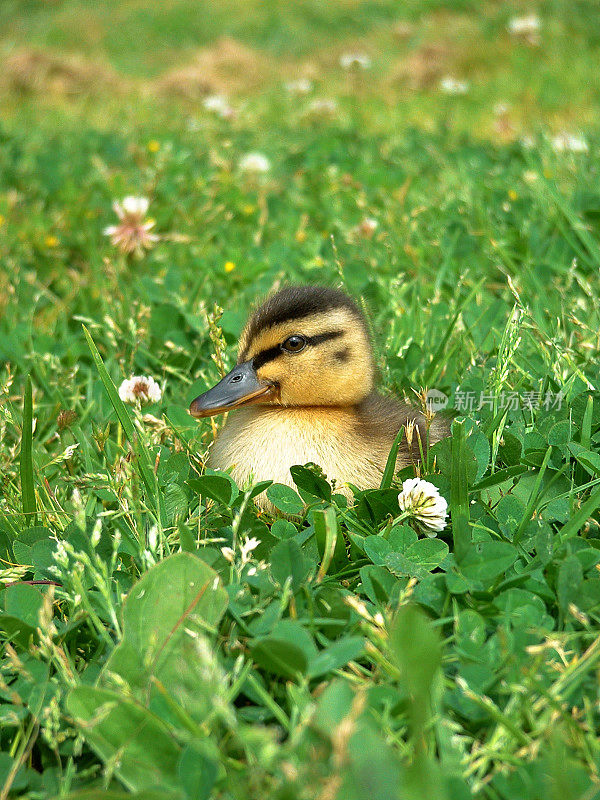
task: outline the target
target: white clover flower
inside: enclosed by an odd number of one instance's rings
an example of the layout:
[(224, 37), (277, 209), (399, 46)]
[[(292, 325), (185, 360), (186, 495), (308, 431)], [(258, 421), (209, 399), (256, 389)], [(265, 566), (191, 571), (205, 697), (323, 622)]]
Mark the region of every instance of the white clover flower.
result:
[(371, 68), (371, 60), (369, 56), (362, 52), (347, 52), (342, 55), (339, 60), (340, 66), (344, 69), (349, 70), (357, 67), (364, 70)]
[[(247, 537), (238, 545), (239, 549), (239, 554), (241, 565), (247, 564), (251, 559), (251, 553), (262, 541), (255, 537)], [(227, 547), (221, 547), (221, 552), (223, 556), (229, 563), (234, 564), (236, 557), (236, 553), (235, 549), (225, 546)], [(249, 571), (248, 574), (256, 574), (256, 569), (254, 566), (253, 572)]]
[(142, 217), (145, 216), (149, 208), (149, 202), (148, 198), (135, 196), (126, 196), (120, 204), (115, 201), (113, 207), (120, 219), (126, 214), (135, 215)]
[(510, 104), (503, 102), (497, 102), (493, 107), (493, 112), (495, 116), (504, 116), (508, 114), (511, 108)]
[(442, 92), (449, 95), (464, 95), (468, 93), (470, 86), (469, 81), (458, 80), (451, 76), (445, 76), (440, 80), (439, 87)]
[(160, 401), (162, 394), (160, 387), (156, 381), (151, 377), (139, 376), (132, 376), (131, 378), (123, 380), (118, 390), (119, 396), (122, 401), (131, 405), (140, 406), (149, 403), (156, 403)]
[(103, 232), (105, 236), (109, 236), (112, 244), (127, 254), (133, 254), (138, 258), (143, 255), (144, 249), (150, 249), (160, 238), (155, 234), (149, 233), (156, 223), (152, 220), (146, 220), (145, 216), (149, 207), (149, 200), (144, 197), (127, 196), (120, 202), (114, 201), (113, 208), (119, 220), (119, 224), (106, 227)]
[(360, 223), (357, 227), (356, 232), (362, 237), (368, 239), (372, 238), (379, 225), (378, 221), (376, 219), (369, 217), (365, 217)]
[(250, 559), (250, 555), (252, 551), (261, 543), (259, 539), (255, 537), (246, 538), (244, 542), (240, 545), (240, 550), (241, 560), (243, 564), (247, 563)]
[(271, 166), (269, 159), (264, 154), (257, 152), (251, 152), (243, 156), (240, 160), (238, 165), (240, 172), (259, 174), (265, 174), (270, 170)]
[(207, 111), (211, 112), (224, 119), (232, 119), (235, 115), (235, 110), (229, 103), (227, 96), (216, 94), (204, 98), (203, 102), (203, 106)]
[(532, 184), (536, 182), (539, 178), (538, 173), (533, 170), (525, 170), (522, 176), (524, 181), (528, 184)]
[(526, 150), (530, 150), (534, 149), (536, 145), (536, 141), (534, 137), (530, 135), (524, 135), (520, 140), (521, 147)]
[(529, 36), (538, 34), (541, 27), (541, 19), (534, 13), (520, 17), (511, 17), (507, 25), (507, 29), (512, 35), (519, 36)]
[(296, 80), (287, 82), (284, 87), (288, 93), (296, 95), (305, 95), (310, 93), (313, 88), (313, 82), (306, 78), (301, 78)]
[(316, 98), (308, 105), (308, 114), (315, 116), (332, 116), (336, 114), (338, 110), (338, 104), (336, 100), (327, 98)]
[(438, 488), (429, 482), (418, 478), (413, 478), (403, 482), (401, 491), (398, 496), (399, 505), (401, 510), (406, 512), (423, 527), (427, 536), (434, 537), (436, 533), (442, 531), (446, 525), (447, 509), (447, 501), (440, 494)]
[(79, 443), (75, 443), (67, 446), (63, 453), (58, 456), (54, 461), (55, 463), (58, 462), (66, 461), (72, 458), (75, 452), (79, 446)]
[(557, 152), (587, 153), (589, 149), (586, 139), (581, 135), (572, 134), (567, 132), (562, 132), (552, 138), (551, 143), (552, 148)]

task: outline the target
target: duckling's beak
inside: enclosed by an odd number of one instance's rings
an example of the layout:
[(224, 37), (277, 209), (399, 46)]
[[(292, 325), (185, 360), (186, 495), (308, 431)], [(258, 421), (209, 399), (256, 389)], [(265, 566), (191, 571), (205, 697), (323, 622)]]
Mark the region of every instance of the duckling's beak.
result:
[(249, 405), (275, 392), (276, 388), (273, 383), (260, 382), (251, 361), (249, 361), (238, 365), (218, 383), (212, 388), (192, 401), (189, 408), (189, 412), (195, 419), (220, 414), (243, 405)]

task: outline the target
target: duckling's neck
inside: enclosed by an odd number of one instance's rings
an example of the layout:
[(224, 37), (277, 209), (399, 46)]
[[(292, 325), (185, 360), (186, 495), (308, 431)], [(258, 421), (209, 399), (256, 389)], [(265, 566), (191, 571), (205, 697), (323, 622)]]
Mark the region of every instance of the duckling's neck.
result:
[(239, 409), (231, 414), (213, 446), (210, 458), (210, 467), (220, 469), (231, 469), (232, 476), (241, 487), (265, 479), (293, 486), (289, 467), (313, 462), (319, 465), (330, 480), (334, 479), (338, 485), (350, 482), (361, 488), (377, 486), (384, 468), (391, 443), (387, 435), (380, 441), (366, 435), (358, 407), (297, 407), (251, 406)]

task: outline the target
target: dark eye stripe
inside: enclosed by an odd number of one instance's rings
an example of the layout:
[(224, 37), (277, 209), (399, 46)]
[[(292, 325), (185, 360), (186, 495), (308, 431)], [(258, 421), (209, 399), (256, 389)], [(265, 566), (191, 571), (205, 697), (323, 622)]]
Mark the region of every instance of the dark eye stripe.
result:
[(336, 330), (334, 331), (327, 332), (311, 337), (306, 337), (308, 344), (313, 345), (317, 345), (323, 342), (341, 337), (345, 332), (341, 330)]
[(278, 345), (264, 350), (258, 353), (253, 357), (252, 362), (254, 369), (256, 370), (282, 355), (281, 347)]
[[(280, 344), (275, 346), (264, 350), (256, 354), (252, 359), (252, 363), (255, 370), (283, 355)], [(339, 330), (326, 332), (311, 337), (305, 336), (306, 341), (308, 346), (315, 346), (327, 341), (342, 337), (345, 331)]]

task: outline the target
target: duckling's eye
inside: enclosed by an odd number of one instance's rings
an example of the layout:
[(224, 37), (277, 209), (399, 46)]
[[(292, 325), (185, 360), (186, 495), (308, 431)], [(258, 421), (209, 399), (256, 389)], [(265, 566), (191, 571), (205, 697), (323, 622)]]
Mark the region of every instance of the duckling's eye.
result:
[(281, 347), (285, 350), (292, 353), (297, 353), (301, 351), (306, 347), (307, 341), (305, 337), (301, 335), (291, 335), (282, 343)]

